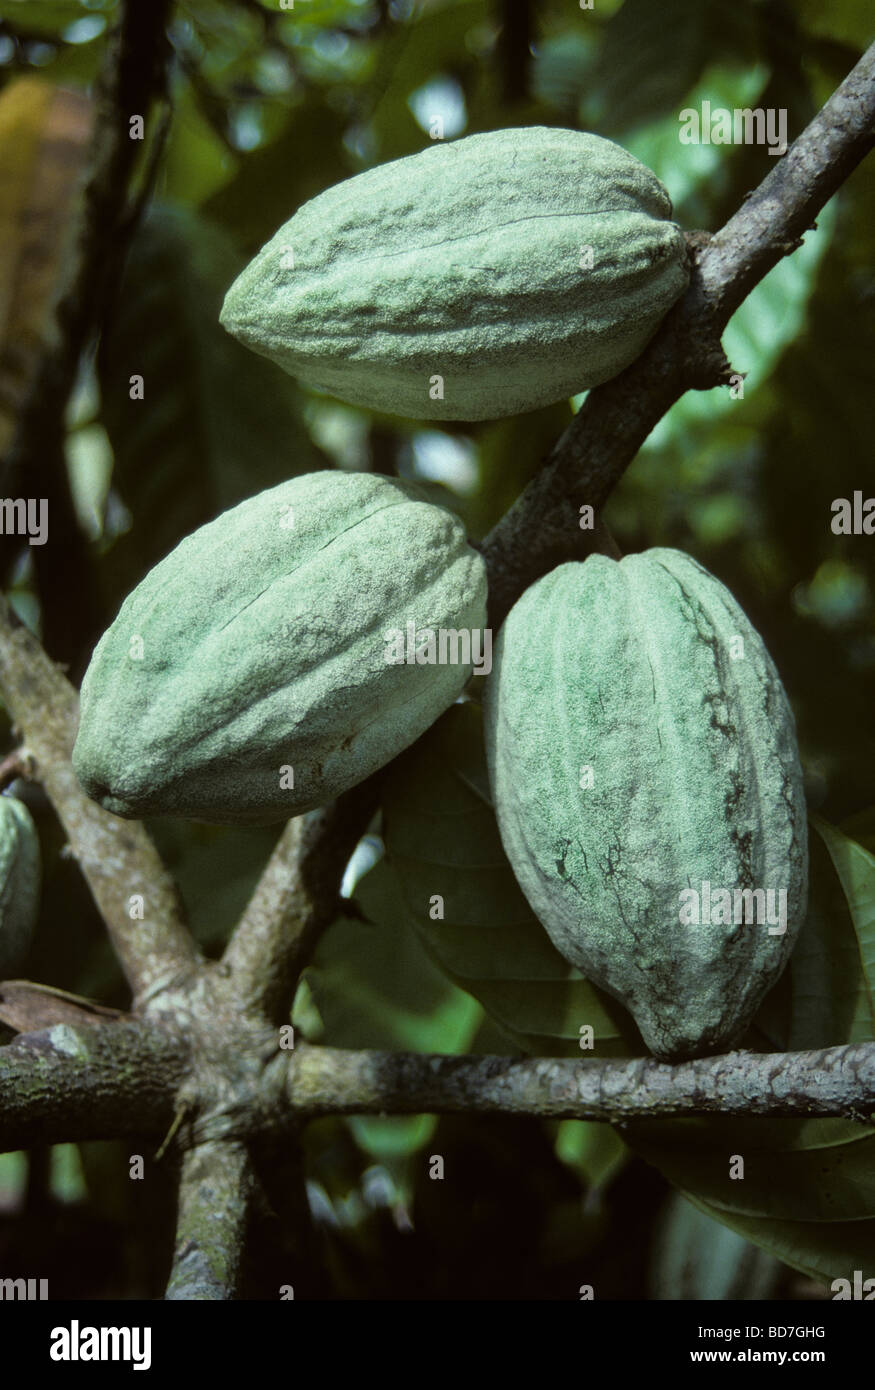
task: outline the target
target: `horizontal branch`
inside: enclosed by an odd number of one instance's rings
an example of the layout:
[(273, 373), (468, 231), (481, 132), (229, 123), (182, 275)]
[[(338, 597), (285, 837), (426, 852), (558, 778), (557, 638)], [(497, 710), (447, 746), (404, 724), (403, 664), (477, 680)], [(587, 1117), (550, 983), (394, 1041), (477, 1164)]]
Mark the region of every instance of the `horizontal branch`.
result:
[(671, 1065), (649, 1058), (613, 1061), (423, 1055), (335, 1049), (301, 1045), (289, 1063), (286, 1090), (291, 1117), (330, 1114), (496, 1113), (618, 1122), (642, 1119), (720, 1114), (771, 1117), (824, 1116), (868, 1119), (875, 1108), (875, 1043), (796, 1053), (762, 1054), (742, 1051)]
[(0, 1050), (0, 1153), (41, 1144), (107, 1139), (130, 1135), (164, 1137), (174, 1118), (176, 1093), (189, 1067), (187, 1047), (164, 1030), (146, 1022), (74, 1026), (63, 1022), (43, 1031), (20, 1035)]
[[(76, 692), (33, 635), (24, 626), (15, 627), (7, 603), (0, 598), (0, 691), (13, 722), (24, 736), (26, 753), (34, 759), (36, 777), (42, 782), (69, 837), (70, 847), (87, 881), (135, 997), (140, 997), (194, 968), (201, 956), (183, 924), (175, 886), (143, 824), (113, 817), (84, 794), (70, 762), (78, 719), (78, 699)], [(142, 896), (144, 920), (130, 917), (130, 899)]]

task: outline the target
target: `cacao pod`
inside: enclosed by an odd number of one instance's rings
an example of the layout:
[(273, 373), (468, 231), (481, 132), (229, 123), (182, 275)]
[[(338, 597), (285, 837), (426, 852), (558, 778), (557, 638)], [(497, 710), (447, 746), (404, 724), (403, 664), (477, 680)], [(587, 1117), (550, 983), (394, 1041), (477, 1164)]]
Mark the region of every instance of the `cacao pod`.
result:
[[(297, 477), (240, 504), (183, 540), (130, 594), (95, 650), (82, 686), (80, 727), (73, 754), (73, 765), (87, 793), (118, 816), (177, 815), (218, 823), (269, 823), (321, 805), (362, 780), (415, 740), (460, 693), (472, 671), (462, 638), (485, 622), (486, 579), (483, 559), (466, 542), (461, 522), (443, 508), (421, 500), (415, 487), (379, 476), (326, 471)], [(448, 631), (445, 665), (430, 660), (424, 628)], [(387, 635), (415, 631), (419, 643), (400, 661)]]
[(0, 978), (17, 969), (27, 952), (36, 926), (40, 881), (40, 857), (38, 835), (29, 811), (23, 802), (13, 796), (3, 795), (0, 799)]
[(620, 146), (593, 134), (533, 126), (466, 137), (375, 168), (332, 187), (300, 208), (238, 277), (227, 294), (220, 320), (230, 332), (304, 381), (358, 405), (416, 418), (475, 420), (512, 415), (558, 401), (615, 375), (637, 357), (689, 280), (684, 234), (672, 221), (669, 195), (654, 174)]
[(677, 1059), (722, 1049), (738, 1037), (785, 964), (805, 916), (807, 892), (807, 826), (794, 720), (779, 678), (762, 640), (728, 590), (691, 558), (675, 550), (655, 549), (617, 561), (598, 555), (560, 566), (528, 589), (511, 611), (499, 637), (485, 699), (487, 754), (502, 842), (522, 888), (557, 948), (588, 977), (629, 1007), (648, 1047), (659, 1057)]

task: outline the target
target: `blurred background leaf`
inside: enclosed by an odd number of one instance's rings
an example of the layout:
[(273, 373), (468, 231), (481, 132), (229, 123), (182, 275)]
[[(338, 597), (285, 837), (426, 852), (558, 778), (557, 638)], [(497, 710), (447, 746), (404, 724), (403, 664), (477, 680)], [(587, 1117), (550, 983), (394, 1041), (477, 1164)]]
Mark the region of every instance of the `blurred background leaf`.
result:
[[(103, 419), (114, 453), (113, 489), (130, 513), (131, 527), (103, 556), (105, 584), (122, 595), (184, 536), (231, 505), (293, 475), (319, 467), (325, 461), (302, 425), (298, 387), (284, 372), (240, 346), (217, 322), (224, 293), (243, 264), (226, 234), (190, 209), (154, 204), (134, 238), (115, 312), (104, 333), (99, 360)], [(142, 375), (144, 399), (131, 399), (130, 376)]]

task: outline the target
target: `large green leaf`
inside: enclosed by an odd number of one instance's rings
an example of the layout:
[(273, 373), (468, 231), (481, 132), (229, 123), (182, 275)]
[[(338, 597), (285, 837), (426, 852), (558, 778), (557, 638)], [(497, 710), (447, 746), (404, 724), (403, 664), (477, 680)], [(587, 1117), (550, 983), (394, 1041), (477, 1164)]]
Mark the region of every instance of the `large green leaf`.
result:
[(875, 1219), (871, 1218), (848, 1222), (817, 1223), (773, 1219), (767, 1216), (753, 1218), (717, 1211), (688, 1191), (685, 1196), (703, 1213), (720, 1218), (720, 1222), (811, 1278), (828, 1283), (837, 1278), (852, 1278), (854, 1269), (863, 1269), (865, 1278), (871, 1276), (875, 1246)]
[[(431, 955), (448, 976), (476, 997), (497, 1023), (527, 1052), (550, 1055), (633, 1055), (644, 1050), (628, 1012), (597, 989), (559, 955), (521, 893), (502, 848), (489, 793), (479, 706), (470, 703), (454, 705), (392, 770), (384, 795), (385, 831), (388, 864), (398, 880), (408, 916)], [(591, 1024), (596, 1038), (594, 1053), (580, 1051), (580, 1027)], [(436, 895), (443, 899), (443, 920), (430, 917), (430, 903)]]
[[(103, 561), (116, 594), (124, 590), (189, 532), (234, 503), (292, 475), (318, 468), (323, 462), (300, 421), (298, 388), (287, 374), (241, 347), (217, 322), (224, 293), (240, 267), (240, 259), (226, 235), (191, 211), (165, 205), (152, 208), (134, 239), (113, 318), (104, 335), (99, 360), (104, 422), (116, 455), (113, 485), (133, 515), (132, 528)], [(144, 399), (130, 399), (129, 375), (140, 374), (144, 380)]]
[(875, 1040), (875, 895), (875, 860), (864, 848), (835, 828), (816, 818), (811, 820), (818, 833), (810, 835), (811, 888), (808, 918), (789, 965), (793, 1001), (787, 1047), (796, 1050)]
[(859, 981), (858, 991), (868, 1005), (868, 1018), (851, 1041), (875, 1038), (875, 856), (861, 845), (818, 817), (813, 817), (813, 824), (826, 845), (842, 887), (852, 921), (859, 957), (854, 963)]
[(718, 10), (697, 0), (664, 0), (656, 7), (648, 0), (627, 0), (609, 22), (589, 90), (586, 111), (589, 118), (598, 121), (610, 136), (656, 118), (667, 111), (676, 112), (707, 63), (754, 56), (754, 27), (751, 10), (745, 3)]
[[(765, 1121), (738, 1117), (717, 1116), (699, 1119), (634, 1124), (623, 1135), (651, 1162), (674, 1184), (707, 1204), (714, 1215), (722, 1213), (815, 1223), (875, 1218), (875, 1129), (851, 1121), (782, 1119)], [(737, 1155), (744, 1160), (744, 1178), (730, 1177), (730, 1160)]]
[(719, 1223), (678, 1194), (674, 1194), (659, 1224), (650, 1278), (652, 1297), (658, 1300), (703, 1300), (764, 1299), (771, 1295), (781, 1268), (778, 1262), (725, 1224)]
[(298, 997), (293, 1016), (310, 1038), (328, 1046), (450, 1053), (464, 1052), (469, 1047), (483, 1014), (474, 1001), (438, 972), (407, 925), (396, 882), (384, 861), (379, 862), (359, 881), (354, 895), (366, 918), (340, 917), (322, 939), (304, 977), (308, 991)]

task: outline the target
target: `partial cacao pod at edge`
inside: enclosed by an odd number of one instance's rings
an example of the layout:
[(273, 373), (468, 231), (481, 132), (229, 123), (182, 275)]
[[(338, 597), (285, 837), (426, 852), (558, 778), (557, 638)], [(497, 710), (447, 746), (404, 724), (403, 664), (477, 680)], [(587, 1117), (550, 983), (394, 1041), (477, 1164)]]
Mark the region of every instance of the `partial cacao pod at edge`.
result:
[(39, 900), (41, 869), (38, 834), (29, 811), (22, 801), (11, 795), (1, 795), (0, 800), (0, 979), (7, 977), (19, 967), (30, 946), (36, 924)]
[(630, 1009), (648, 1046), (657, 1056), (674, 1060), (724, 1049), (738, 1038), (788, 959), (806, 912), (808, 863), (806, 811), (794, 720), (780, 680), (762, 640), (728, 590), (691, 558), (675, 550), (655, 549), (617, 561), (598, 555), (560, 566), (529, 588), (513, 608), (499, 636), (485, 698), (485, 727), (491, 784), (505, 852), (532, 907), (563, 956)]
[[(216, 823), (270, 823), (322, 805), (373, 773), (415, 740), (459, 696), (473, 669), (460, 636), (485, 625), (486, 578), (483, 559), (466, 541), (461, 521), (443, 508), (422, 500), (414, 486), (379, 476), (327, 471), (297, 477), (240, 504), (183, 540), (130, 594), (96, 648), (82, 685), (80, 726), (73, 754), (74, 769), (89, 795), (120, 816), (175, 815)], [(389, 636), (405, 632), (412, 629), (455, 632), (445, 664), (398, 657)]]
[(305, 204), (273, 237), (235, 281), (227, 294), (220, 321), (240, 340), (305, 382), (357, 405), (419, 419), (476, 420), (510, 416), (561, 400), (616, 375), (637, 357), (689, 280), (684, 234), (671, 219), (671, 198), (653, 173), (619, 145), (590, 133), (524, 126), (443, 142), (347, 179)]

